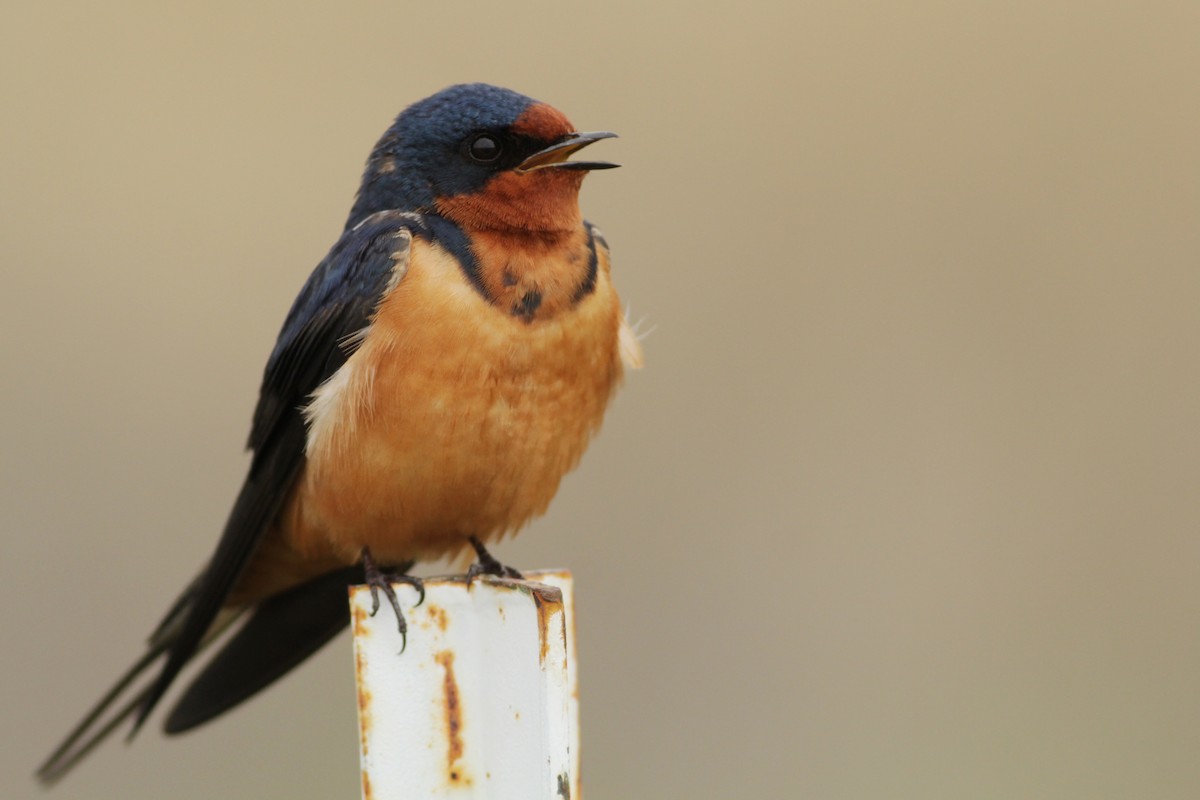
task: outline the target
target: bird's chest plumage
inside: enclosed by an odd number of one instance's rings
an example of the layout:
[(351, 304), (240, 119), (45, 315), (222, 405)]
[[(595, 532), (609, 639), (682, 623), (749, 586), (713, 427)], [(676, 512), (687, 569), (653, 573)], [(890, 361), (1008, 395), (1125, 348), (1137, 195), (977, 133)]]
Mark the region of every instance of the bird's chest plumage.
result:
[(512, 530), (544, 511), (564, 474), (575, 465), (599, 423), (622, 371), (617, 353), (621, 313), (605, 269), (591, 294), (549, 319), (526, 320), (508, 308), (487, 303), (465, 277), (455, 260), (435, 246), (415, 241), (408, 274), (383, 301), (361, 346), (342, 369), (318, 391), (312, 406), (306, 468), (284, 523), (297, 547), (318, 551), (328, 547), (352, 561), (364, 545), (384, 561), (434, 557), (459, 550), (468, 535), (491, 537)]

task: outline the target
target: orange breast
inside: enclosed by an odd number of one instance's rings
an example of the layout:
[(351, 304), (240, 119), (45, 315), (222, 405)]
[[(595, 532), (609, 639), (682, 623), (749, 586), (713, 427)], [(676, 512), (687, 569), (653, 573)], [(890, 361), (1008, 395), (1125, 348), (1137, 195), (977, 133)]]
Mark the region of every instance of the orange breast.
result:
[(552, 317), (528, 322), (485, 301), (467, 281), (454, 259), (437, 246), (414, 240), (408, 274), (384, 301), (361, 347), (320, 391), (321, 413), (312, 420), (305, 472), (280, 522), (282, 540), (303, 557), (354, 562), (365, 545), (383, 562), (433, 558), (460, 550), (467, 536), (494, 537), (517, 528), (545, 510), (564, 474), (578, 462), (621, 376), (617, 339), (623, 318), (604, 263), (592, 294)]

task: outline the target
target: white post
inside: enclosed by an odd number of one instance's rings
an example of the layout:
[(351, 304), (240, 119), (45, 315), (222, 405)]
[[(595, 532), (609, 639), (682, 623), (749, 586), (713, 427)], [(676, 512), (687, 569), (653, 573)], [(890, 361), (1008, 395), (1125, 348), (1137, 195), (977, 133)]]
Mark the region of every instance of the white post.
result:
[(350, 590), (358, 694), (363, 800), (430, 798), (509, 800), (580, 800), (578, 757), (578, 701), (572, 608), (574, 587), (569, 571), (526, 573), (526, 581), (478, 577), (469, 589), (461, 577), (427, 579), (425, 603), (416, 608), (417, 592), (406, 584), (394, 586), (409, 625), (407, 648), (401, 654), (401, 637), (386, 601), (372, 618), (370, 589), (360, 585)]

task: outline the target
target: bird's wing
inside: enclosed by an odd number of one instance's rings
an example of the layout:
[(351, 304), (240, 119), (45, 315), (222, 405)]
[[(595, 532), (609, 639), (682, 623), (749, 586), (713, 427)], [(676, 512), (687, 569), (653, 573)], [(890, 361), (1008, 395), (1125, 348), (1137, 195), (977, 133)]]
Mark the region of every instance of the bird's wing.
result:
[[(234, 615), (219, 613), (229, 593), (288, 494), (305, 458), (306, 427), (302, 411), (313, 391), (345, 362), (357, 344), (354, 335), (368, 325), (381, 297), (406, 271), (413, 230), (422, 230), (419, 216), (393, 211), (376, 213), (345, 233), (311, 275), (291, 308), (265, 370), (249, 443), (253, 456), (249, 471), (212, 558), (198, 578), (188, 586), (150, 637), (147, 650), (39, 768), (38, 775), (47, 783), (58, 779), (126, 717), (135, 716), (135, 733), (184, 666), (215, 633), (215, 627)], [(137, 679), (164, 655), (166, 659), (156, 679), (138, 684)], [(310, 638), (319, 646), (329, 635), (316, 630)], [(301, 586), (293, 602), (306, 603)], [(262, 667), (262, 674), (275, 668)]]
[(349, 339), (367, 325), (388, 284), (402, 277), (406, 270), (413, 229), (422, 229), (420, 216), (390, 211), (376, 213), (345, 233), (310, 276), (288, 314), (275, 347), (268, 360), (247, 446), (259, 454), (288, 417), (294, 416), (316, 388), (344, 363), (357, 343)]
[(282, 506), (303, 463), (307, 429), (301, 410), (314, 391), (346, 362), (356, 344), (354, 336), (368, 325), (384, 292), (406, 272), (412, 236), (410, 216), (396, 212), (379, 212), (346, 232), (312, 274), (291, 308), (267, 365), (248, 443), (254, 452), (249, 472), (212, 558), (192, 592), (192, 598), (178, 635), (171, 644), (164, 666), (137, 714), (134, 731), (140, 726), (199, 645), (253, 553), (261, 537)]

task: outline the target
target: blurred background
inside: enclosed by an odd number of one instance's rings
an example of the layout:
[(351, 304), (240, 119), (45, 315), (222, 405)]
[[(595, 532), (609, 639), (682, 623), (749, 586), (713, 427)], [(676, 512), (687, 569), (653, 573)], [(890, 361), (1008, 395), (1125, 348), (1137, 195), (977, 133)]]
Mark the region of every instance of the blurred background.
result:
[[(577, 572), (586, 796), (590, 798), (1193, 798), (1200, 795), (1200, 500), (1200, 225), (1200, 5), (1193, 2), (743, 2), (722, 7), (673, 2), (451, 4), (379, 2), (118, 3), (6, 3), (0, 35), (0, 568), (2, 797), (39, 797), (32, 768), (134, 655), (167, 604), (210, 554), (247, 462), (241, 451), (265, 358), (294, 293), (339, 233), (367, 152), (400, 108), (450, 83), (485, 79), (560, 106), (580, 128), (620, 131), (601, 154), (626, 166), (588, 179), (583, 204), (611, 241), (621, 296), (656, 329), (597, 441), (546, 517), (496, 553), (519, 568), (568, 566)], [(359, 787), (350, 641), (344, 637), (259, 699), (194, 734), (168, 742), (152, 726), (130, 747), (112, 742), (52, 792), (55, 798), (358, 797)]]

